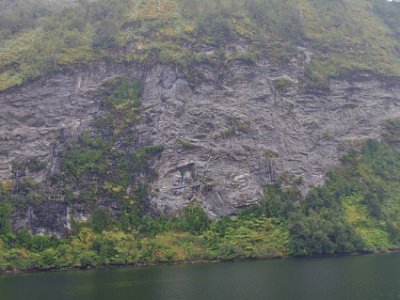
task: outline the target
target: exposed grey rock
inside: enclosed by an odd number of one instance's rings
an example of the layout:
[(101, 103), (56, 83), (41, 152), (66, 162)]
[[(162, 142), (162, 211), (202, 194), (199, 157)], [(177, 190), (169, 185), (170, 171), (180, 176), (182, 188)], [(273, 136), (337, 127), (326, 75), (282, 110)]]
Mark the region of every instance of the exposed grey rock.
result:
[[(97, 66), (90, 70), (69, 74), (58, 74), (10, 91), (0, 94), (0, 177), (4, 180), (12, 178), (10, 167), (12, 161), (34, 156), (49, 162), (49, 171), (56, 163), (58, 145), (66, 139), (77, 136), (82, 130), (90, 128), (91, 122), (101, 113), (95, 91), (110, 78), (123, 75), (144, 80), (145, 86), (142, 98), (143, 106), (143, 121), (136, 126), (136, 145), (163, 144), (166, 149), (153, 165), (159, 176), (152, 182), (150, 202), (152, 210), (172, 213), (182, 208), (192, 201), (198, 201), (213, 218), (235, 213), (241, 208), (262, 201), (264, 187), (274, 182), (278, 175), (288, 172), (304, 179), (303, 191), (324, 182), (324, 174), (339, 165), (339, 159), (352, 145), (356, 145), (361, 139), (380, 137), (383, 120), (400, 116), (400, 85), (398, 79), (379, 79), (370, 74), (362, 73), (331, 81), (329, 93), (304, 93), (299, 86), (302, 74), (302, 67), (292, 63), (285, 69), (272, 68), (267, 61), (261, 61), (255, 67), (233, 62), (229, 67), (222, 82), (218, 72), (208, 65), (199, 66), (197, 71), (203, 75), (194, 88), (188, 82), (175, 68), (160, 65), (147, 69), (136, 65), (128, 66)], [(276, 77), (292, 81), (284, 90), (277, 90), (274, 84)], [(55, 214), (66, 216), (60, 219), (66, 228), (67, 208), (58, 203)], [(182, 140), (190, 143), (191, 147), (183, 147)], [(19, 224), (24, 224), (23, 217), (19, 217)]]
[(63, 236), (72, 229), (71, 220), (80, 221), (85, 221), (90, 217), (83, 205), (76, 204), (72, 205), (65, 202), (51, 201), (45, 201), (37, 205), (31, 204), (20, 207), (14, 210), (12, 218), (14, 231), (17, 231), (23, 228), (28, 229), (33, 234), (39, 234)]
[[(358, 74), (352, 78), (331, 81), (331, 93), (323, 94), (303, 93), (298, 86), (297, 68), (272, 72), (268, 62), (262, 62), (254, 68), (234, 63), (230, 68), (226, 81), (219, 85), (215, 73), (209, 72), (208, 67), (199, 71), (209, 75), (209, 81), (204, 81), (191, 90), (188, 83), (166, 67), (156, 67), (148, 74), (144, 96), (144, 104), (152, 107), (145, 112), (145, 122), (140, 126), (141, 138), (151, 143), (164, 144), (166, 149), (155, 165), (160, 177), (153, 184), (152, 206), (157, 210), (171, 212), (178, 210), (194, 199), (202, 203), (211, 216), (218, 217), (236, 212), (240, 208), (259, 202), (263, 197), (263, 188), (274, 181), (277, 176), (287, 171), (304, 179), (303, 191), (307, 191), (310, 187), (323, 184), (325, 173), (339, 165), (339, 158), (353, 145), (363, 139), (380, 136), (383, 120), (400, 116), (400, 87), (395, 80), (381, 81), (368, 74)], [(281, 77), (293, 82), (289, 88), (283, 91), (276, 90), (272, 81)], [(194, 147), (185, 150), (179, 140), (189, 141)], [(179, 169), (179, 165), (187, 166), (190, 161), (190, 169)], [(276, 152), (278, 157), (269, 157), (270, 152)]]

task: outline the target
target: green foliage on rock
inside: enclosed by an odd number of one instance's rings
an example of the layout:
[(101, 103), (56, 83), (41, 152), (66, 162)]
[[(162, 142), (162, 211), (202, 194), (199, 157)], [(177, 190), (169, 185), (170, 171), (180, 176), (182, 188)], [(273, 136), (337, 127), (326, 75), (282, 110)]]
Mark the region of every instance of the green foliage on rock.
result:
[(183, 215), (179, 220), (182, 225), (181, 226), (182, 230), (187, 231), (194, 234), (198, 233), (202, 233), (208, 229), (210, 225), (210, 221), (207, 215), (201, 207), (195, 204), (190, 204), (185, 210)]
[(10, 232), (11, 230), (11, 220), (10, 222), (12, 209), (11, 205), (7, 204), (3, 204), (1, 205), (0, 206), (0, 234), (5, 234)]
[(283, 77), (278, 77), (273, 80), (274, 85), (277, 90), (285, 91), (293, 85), (293, 83), (290, 79)]
[(97, 233), (100, 233), (108, 229), (110, 229), (112, 222), (108, 211), (104, 208), (97, 208), (99, 209), (95, 209), (92, 213), (92, 218), (91, 222), (93, 226), (93, 231)]
[(147, 210), (147, 181), (157, 174), (150, 168), (150, 161), (164, 150), (162, 145), (146, 145), (139, 147), (135, 147), (135, 141), (130, 137), (135, 135), (135, 126), (141, 118), (141, 107), (140, 96), (142, 87), (140, 82), (129, 80), (125, 78), (119, 78), (105, 85), (102, 93), (102, 105), (104, 109), (104, 115), (95, 121), (95, 132), (84, 132), (79, 139), (66, 144), (61, 154), (61, 172), (54, 180), (52, 187), (61, 191), (65, 196), (66, 200), (71, 201), (84, 202), (87, 207), (93, 207), (101, 203), (103, 207), (108, 207), (112, 204), (118, 207), (118, 211), (113, 213), (102, 208), (94, 209), (92, 213), (92, 229), (97, 233), (110, 229), (114, 223), (120, 224), (119, 228), (125, 231), (132, 227), (144, 223), (143, 215)]
[[(354, 149), (342, 158), (342, 167), (329, 173), (325, 184), (310, 191), (303, 197), (295, 185), (300, 183), (294, 177), (284, 176), (266, 190), (264, 203), (250, 207), (234, 217), (227, 217), (212, 222), (198, 204), (192, 203), (176, 215), (168, 218), (162, 215), (155, 217), (146, 214), (136, 206), (123, 206), (119, 216), (112, 216), (109, 210), (99, 208), (93, 211), (92, 218), (76, 227), (72, 235), (65, 239), (43, 236), (32, 236), (24, 229), (15, 234), (10, 231), (10, 206), (0, 206), (0, 271), (14, 270), (60, 268), (85, 268), (103, 265), (132, 265), (162, 263), (174, 263), (186, 261), (232, 260), (250, 258), (268, 258), (288, 256), (301, 256), (351, 253), (393, 249), (400, 247), (400, 192), (398, 184), (400, 177), (400, 152), (395, 143), (368, 139), (358, 150)], [(396, 127), (388, 125), (390, 134), (398, 135)], [(387, 124), (398, 124), (395, 119)]]
[[(162, 145), (144, 145), (137, 147), (131, 136), (135, 136), (135, 126), (141, 118), (141, 105), (140, 98), (142, 87), (140, 81), (118, 78), (106, 84), (101, 92), (102, 114), (94, 123), (95, 130), (91, 132), (84, 132), (75, 140), (69, 140), (63, 146), (59, 155), (60, 160), (54, 173), (50, 174), (45, 182), (39, 183), (35, 181), (33, 175), (45, 168), (45, 164), (35, 157), (13, 162), (13, 170), (15, 177), (11, 185), (6, 189), (2, 187), (0, 194), (4, 202), (13, 202), (13, 205), (29, 203), (33, 204), (47, 200), (66, 201), (84, 203), (89, 209), (99, 203), (116, 203), (122, 211), (137, 211), (140, 215), (146, 210), (145, 199), (147, 195), (147, 181), (157, 174), (150, 168), (150, 161), (164, 150)], [(145, 178), (140, 175), (146, 174)]]
[[(302, 244), (299, 251), (296, 247), (295, 252), (307, 254), (318, 253), (366, 251), (395, 248), (399, 246), (398, 234), (400, 217), (399, 213), (400, 205), (398, 183), (400, 172), (400, 153), (398, 149), (384, 142), (369, 139), (363, 146), (361, 151), (352, 151), (343, 158), (343, 168), (330, 173), (326, 184), (322, 187), (312, 190), (301, 204), (302, 215), (293, 215), (289, 218), (291, 233), (295, 235), (293, 240), (298, 241), (296, 245), (309, 241), (309, 246)], [(316, 233), (321, 241), (321, 243), (315, 241)], [(319, 243), (322, 247), (315, 249)]]
[(75, 234), (65, 239), (38, 235), (32, 236), (26, 230), (22, 230), (15, 235), (10, 232), (1, 236), (0, 243), (0, 271), (40, 269), (84, 268), (95, 267), (101, 265), (132, 265), (162, 263), (174, 263), (186, 261), (228, 260), (256, 257), (272, 258), (287, 255), (288, 232), (283, 223), (277, 220), (260, 216), (256, 217), (251, 212), (243, 213), (235, 219), (226, 218), (216, 222), (211, 222), (203, 210), (195, 204), (191, 204), (176, 218), (149, 218), (140, 222), (142, 227), (147, 222), (153, 222), (153, 226), (148, 226), (144, 228), (139, 226), (128, 229), (124, 232), (119, 229), (122, 224), (108, 223), (105, 210), (100, 209), (94, 213), (92, 219), (78, 229)]
[(191, 67), (203, 61), (224, 68), (224, 64), (237, 60), (253, 63), (260, 58), (266, 58), (275, 64), (288, 63), (291, 59), (299, 57), (299, 47), (307, 48), (311, 54), (311, 60), (306, 62), (303, 83), (304, 87), (320, 89), (328, 88), (330, 77), (343, 76), (355, 70), (363, 70), (386, 76), (400, 76), (400, 41), (399, 36), (400, 3), (381, 0), (343, 0), (333, 4), (332, 1), (295, 0), (221, 0), (217, 1), (173, 0), (116, 0), (78, 1), (71, 3), (40, 1), (22, 1), (6, 0), (0, 4), (0, 92), (49, 73), (89, 64), (99, 61), (163, 63), (174, 64), (190, 77)]

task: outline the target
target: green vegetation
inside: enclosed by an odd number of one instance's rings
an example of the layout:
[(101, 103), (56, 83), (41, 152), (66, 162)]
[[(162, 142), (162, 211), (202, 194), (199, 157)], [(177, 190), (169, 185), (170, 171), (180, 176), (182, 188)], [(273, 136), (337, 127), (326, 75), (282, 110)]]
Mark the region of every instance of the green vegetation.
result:
[(180, 140), (181, 145), (183, 149), (187, 150), (191, 150), (197, 148), (195, 147), (197, 146), (192, 143), (186, 140), (182, 140), (184, 139)]
[[(400, 76), (400, 25), (400, 3), (381, 0), (342, 0), (336, 3), (326, 0), (267, 0), (221, 0), (217, 1), (175, 0), (113, 0), (79, 1), (70, 4), (43, 1), (4, 0), (0, 3), (0, 91), (10, 88), (52, 72), (77, 67), (102, 60), (121, 62), (169, 63), (180, 67), (190, 81), (194, 75), (190, 67), (201, 62), (206, 62), (218, 66), (223, 73), (225, 63), (236, 60), (251, 64), (261, 57), (265, 57), (276, 64), (286, 63), (291, 59), (298, 56), (298, 46), (309, 48), (313, 53), (311, 62), (305, 66), (305, 86), (309, 88), (327, 88), (330, 77), (343, 75), (355, 70), (364, 70), (387, 76)], [(243, 44), (247, 47), (232, 50), (232, 44)]]
[(3, 204), (1, 205), (0, 206), (0, 234), (5, 234), (11, 231), (11, 220), (10, 222), (12, 209), (11, 205), (7, 204)]
[(276, 89), (279, 90), (285, 91), (293, 85), (293, 83), (290, 79), (283, 77), (279, 77), (275, 79), (274, 78), (273, 82), (275, 86)]
[(386, 25), (376, 15), (377, 10), (393, 10), (398, 12), (398, 3), (383, 1), (373, 1), (345, 0), (333, 3), (332, 1), (317, 1), (311, 0), (307, 3), (303, 2), (302, 7), (308, 15), (304, 23), (306, 35), (315, 45), (317, 49), (314, 60), (306, 67), (306, 75), (309, 79), (309, 84), (314, 88), (320, 88), (328, 85), (328, 80), (331, 76), (342, 75), (355, 70), (365, 70), (388, 76), (399, 76), (399, 54), (396, 50), (399, 44), (399, 40), (394, 33), (397, 29)]
[[(342, 167), (329, 173), (325, 185), (313, 189), (304, 197), (297, 188), (301, 180), (288, 175), (282, 176), (275, 185), (266, 188), (264, 202), (241, 212), (238, 216), (211, 221), (201, 207), (194, 202), (174, 216), (151, 216), (148, 204), (148, 183), (156, 174), (151, 167), (151, 161), (163, 152), (163, 145), (135, 145), (135, 125), (142, 119), (141, 82), (122, 77), (105, 83), (101, 92), (102, 116), (96, 120), (94, 132), (83, 132), (77, 140), (66, 143), (61, 152), (59, 165), (44, 183), (35, 182), (30, 175), (43, 171), (47, 167), (39, 159), (33, 158), (13, 163), (14, 180), (0, 184), (0, 271), (78, 267), (83, 268), (105, 265), (144, 264), (205, 260), (230, 260), (248, 258), (294, 256), (373, 251), (400, 247), (400, 149), (400, 120), (387, 121), (383, 141), (369, 140), (359, 149), (350, 151), (342, 160)], [(79, 1), (73, 4), (51, 4), (46, 1), (0, 1), (0, 92), (49, 73), (100, 61), (153, 63), (158, 62), (176, 65), (191, 79), (194, 64), (205, 62), (215, 65), (222, 73), (227, 63), (237, 60), (250, 64), (265, 56), (275, 64), (286, 63), (297, 54), (297, 47), (306, 44), (313, 52), (312, 61), (305, 66), (306, 88), (327, 88), (331, 76), (343, 76), (356, 70), (363, 70), (386, 76), (400, 76), (400, 4), (376, 0), (341, 0), (334, 3), (327, 0), (257, 0), (245, 1), (223, 0), (216, 1), (178, 0), (115, 0)], [(25, 229), (13, 234), (10, 220), (14, 207), (53, 199), (82, 204), (92, 215), (86, 222), (74, 222), (70, 236), (63, 239), (38, 235), (33, 236)], [(232, 119), (216, 138), (228, 138), (249, 132), (251, 126), (248, 120)], [(287, 90), (293, 82), (283, 77), (273, 81), (277, 90)], [(196, 146), (185, 140), (180, 140), (182, 148), (190, 151)], [(271, 159), (280, 155), (272, 150), (265, 150), (265, 156)], [(211, 188), (214, 179), (206, 177), (203, 182)], [(233, 51), (233, 44), (247, 46)]]
[(352, 151), (347, 155), (343, 157), (343, 167), (328, 174), (326, 185), (314, 189), (293, 208), (290, 204), (299, 197), (287, 195), (287, 190), (281, 198), (286, 205), (282, 205), (282, 201), (267, 201), (280, 216), (288, 216), (288, 226), (291, 237), (291, 252), (296, 255), (343, 253), (370, 251), (395, 248), (399, 247), (400, 204), (398, 183), (400, 172), (400, 150), (386, 143), (368, 139), (360, 151)]
[[(39, 183), (35, 181), (31, 175), (44, 169), (46, 165), (35, 157), (22, 161), (13, 163), (14, 181), (5, 185), (2, 189), (1, 200), (16, 205), (24, 205), (28, 203), (38, 203), (46, 200), (57, 199), (72, 202), (84, 202), (86, 206), (93, 207), (98, 203), (117, 203), (123, 212), (135, 213), (139, 215), (146, 209), (144, 203), (147, 193), (147, 181), (155, 175), (148, 165), (151, 160), (163, 151), (163, 145), (146, 145), (134, 148), (134, 143), (131, 137), (135, 136), (135, 125), (141, 118), (141, 109), (140, 94), (143, 86), (137, 81), (131, 81), (125, 78), (118, 78), (106, 84), (101, 92), (103, 112), (103, 116), (95, 121), (95, 132), (83, 132), (77, 140), (65, 143), (61, 152), (59, 167), (51, 174), (46, 182)], [(139, 176), (146, 173), (145, 179)]]
[(277, 153), (277, 152), (270, 149), (266, 149), (264, 152), (265, 157), (270, 158), (275, 158), (279, 157), (279, 153)]
[(167, 220), (161, 217), (157, 219), (148, 218), (147, 229), (140, 233), (137, 228), (133, 229), (120, 230), (118, 225), (108, 222), (106, 210), (98, 210), (93, 215), (93, 219), (79, 226), (73, 235), (65, 239), (37, 235), (32, 237), (26, 230), (19, 231), (16, 235), (8, 231), (2, 233), (0, 243), (0, 271), (60, 268), (82, 268), (95, 267), (101, 265), (114, 265), (167, 263), (187, 261), (218, 260), (216, 259), (229, 260), (252, 257), (275, 257), (287, 255), (288, 232), (284, 225), (276, 220), (263, 217), (256, 217), (250, 213), (243, 213), (234, 220), (226, 218), (216, 223), (211, 223), (204, 211), (195, 204), (191, 204), (179, 217)]
[[(110, 265), (169, 263), (188, 261), (230, 260), (249, 258), (268, 258), (292, 255), (296, 256), (326, 254), (339, 254), (393, 249), (400, 247), (400, 190), (398, 184), (400, 177), (400, 151), (394, 142), (367, 140), (360, 150), (352, 150), (342, 158), (342, 167), (329, 173), (325, 185), (312, 189), (304, 198), (296, 186), (301, 183), (299, 179), (289, 175), (283, 176), (265, 191), (265, 202), (244, 210), (236, 217), (226, 217), (213, 223), (200, 206), (193, 202), (184, 210), (169, 218), (162, 215), (153, 217), (145, 213), (145, 197), (140, 207), (133, 201), (121, 206), (121, 213), (117, 215), (104, 207), (94, 209), (88, 222), (75, 223), (70, 236), (65, 239), (43, 236), (32, 236), (24, 229), (15, 234), (11, 232), (10, 218), (13, 208), (7, 204), (0, 205), (0, 271), (30, 269), (68, 268), (72, 267), (83, 268)], [(398, 135), (394, 128), (398, 120), (387, 122), (390, 134)], [(124, 194), (117, 186), (110, 195)], [(135, 190), (135, 198), (146, 190)], [(89, 167), (90, 173), (95, 174), (100, 171)], [(81, 179), (85, 171), (79, 174)], [(119, 201), (125, 201), (123, 196)]]
[(237, 118), (230, 118), (230, 120), (228, 120), (228, 128), (224, 130), (223, 130), (215, 135), (215, 138), (224, 138), (226, 139), (231, 138), (236, 135), (248, 133), (251, 131), (251, 122), (248, 120), (241, 120)]
[(24, 161), (14, 161), (12, 165), (12, 168), (13, 172), (24, 172), (28, 170), (35, 173), (39, 172), (45, 169), (46, 167), (46, 163), (41, 162), (38, 158), (34, 157), (32, 157)]
[[(131, 137), (135, 136), (135, 125), (141, 118), (141, 108), (140, 95), (142, 87), (141, 83), (137, 81), (129, 81), (125, 77), (106, 83), (103, 92), (102, 104), (105, 110), (104, 116), (95, 121), (96, 132), (90, 134), (84, 131), (79, 140), (66, 144), (61, 154), (60, 172), (52, 175), (50, 188), (51, 192), (61, 194), (65, 201), (75, 201), (84, 202), (87, 207), (98, 207), (92, 213), (93, 231), (99, 233), (117, 223), (126, 228), (140, 224), (146, 210), (147, 182), (156, 174), (149, 166), (149, 162), (163, 151), (163, 145), (149, 146), (143, 146), (139, 148), (133, 148), (135, 144)], [(106, 207), (113, 203), (119, 207), (117, 215), (110, 214), (107, 210), (97, 206), (99, 202)]]

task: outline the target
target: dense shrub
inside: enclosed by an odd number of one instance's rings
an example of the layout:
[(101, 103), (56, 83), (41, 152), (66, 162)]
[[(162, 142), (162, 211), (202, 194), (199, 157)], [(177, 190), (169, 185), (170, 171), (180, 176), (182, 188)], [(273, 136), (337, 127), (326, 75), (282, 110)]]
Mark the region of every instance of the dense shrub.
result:
[(8, 233), (11, 232), (11, 216), (12, 208), (10, 204), (3, 204), (1, 205), (0, 206), (0, 235), (3, 235)]
[(210, 224), (210, 220), (205, 212), (201, 207), (196, 204), (192, 203), (184, 210), (184, 213), (180, 220), (182, 229), (183, 229), (192, 233), (197, 234), (195, 233), (200, 233), (208, 229)]
[(112, 221), (108, 211), (104, 208), (97, 208), (99, 209), (95, 209), (92, 213), (91, 220), (94, 232), (99, 233), (103, 232), (105, 230), (109, 229), (112, 225)]

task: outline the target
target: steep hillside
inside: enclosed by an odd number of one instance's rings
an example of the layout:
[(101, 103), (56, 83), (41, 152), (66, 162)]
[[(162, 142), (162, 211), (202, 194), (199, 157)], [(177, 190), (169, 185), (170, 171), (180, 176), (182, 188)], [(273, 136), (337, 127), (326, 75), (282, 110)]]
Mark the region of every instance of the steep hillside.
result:
[[(400, 4), (395, 2), (346, 0), (257, 1), (132, 0), (114, 1), (6, 1), (0, 1), (0, 231), (4, 253), (0, 258), (0, 269), (17, 269), (179, 261), (359, 252), (399, 248), (400, 202), (397, 195), (400, 100)], [(53, 235), (69, 239), (50, 238), (31, 234)], [(22, 259), (20, 266), (13, 260), (15, 254)]]
[(214, 1), (172, 0), (147, 0), (81, 1), (77, 3), (68, 1), (11, 1), (3, 0), (0, 16), (0, 91), (18, 85), (49, 73), (103, 60), (152, 63), (156, 61), (175, 65), (190, 75), (190, 67), (201, 61), (220, 65), (233, 60), (255, 61), (259, 57), (268, 57), (271, 62), (286, 63), (296, 56), (298, 47), (306, 47), (309, 59), (305, 68), (304, 86), (314, 88), (326, 88), (330, 77), (357, 70), (366, 70), (387, 76), (399, 76), (399, 38), (398, 3), (389, 3), (383, 0), (342, 0), (338, 2), (305, 0), (263, 1), (259, 0), (243, 1), (224, 0)]
[[(207, 64), (198, 64), (195, 70), (201, 75), (195, 87), (191, 87), (183, 74), (168, 66), (157, 66), (142, 70), (141, 65), (103, 65), (89, 71), (58, 75), (3, 94), (3, 124), (0, 132), (3, 137), (1, 173), (4, 179), (15, 184), (26, 177), (37, 181), (61, 174), (63, 148), (86, 131), (94, 138), (101, 136), (117, 151), (133, 151), (148, 146), (163, 146), (163, 152), (151, 163), (158, 176), (151, 176), (148, 199), (151, 210), (170, 214), (179, 210), (195, 199), (214, 217), (236, 213), (238, 209), (262, 201), (264, 187), (286, 173), (302, 178), (301, 189), (305, 191), (324, 182), (324, 175), (339, 164), (339, 158), (364, 139), (379, 137), (385, 119), (398, 117), (400, 113), (398, 103), (400, 92), (396, 79), (381, 80), (370, 74), (361, 72), (349, 77), (331, 81), (329, 94), (304, 93), (299, 86), (301, 65), (293, 64), (277, 71), (265, 60), (259, 60), (256, 66), (237, 62), (226, 65), (226, 80), (222, 83), (218, 77), (218, 70)], [(109, 122), (109, 108), (104, 105), (106, 95), (118, 78), (141, 82), (140, 105), (134, 115), (123, 115), (119, 110), (111, 110), (114, 118), (126, 118), (125, 123), (100, 125), (99, 131), (96, 123)], [(39, 198), (59, 201), (64, 199), (66, 192), (50, 185)], [(88, 191), (87, 200), (102, 201), (109, 197), (99, 192)], [(30, 171), (29, 159), (38, 159), (43, 165), (43, 169)], [(83, 181), (93, 171), (84, 169), (74, 176)], [(135, 181), (115, 183), (126, 191)], [(81, 193), (81, 187), (71, 186), (71, 192)], [(107, 180), (107, 175), (102, 173), (97, 175)], [(78, 163), (84, 164), (81, 157), (76, 157)], [(104, 126), (112, 126), (110, 130), (104, 130)]]

